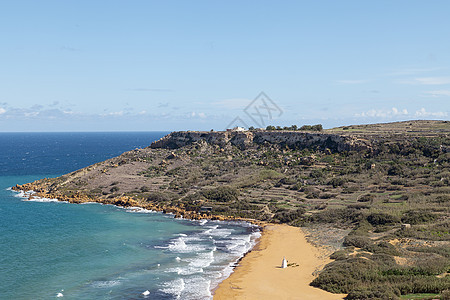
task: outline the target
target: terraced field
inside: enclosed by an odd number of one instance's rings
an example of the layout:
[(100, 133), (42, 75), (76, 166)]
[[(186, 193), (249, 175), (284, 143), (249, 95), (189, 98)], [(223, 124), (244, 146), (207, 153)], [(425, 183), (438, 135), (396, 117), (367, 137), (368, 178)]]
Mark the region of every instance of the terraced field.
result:
[[(139, 206), (173, 212), (178, 216), (197, 218), (247, 218), (276, 223), (286, 223), (307, 228), (311, 233), (311, 241), (327, 246), (334, 261), (323, 270), (312, 284), (331, 292), (349, 294), (348, 299), (396, 299), (402, 295), (426, 293), (444, 297), (450, 287), (450, 132), (450, 121), (408, 121), (399, 123), (348, 126), (325, 130), (323, 134), (300, 132), (301, 140), (317, 139), (315, 143), (268, 142), (272, 140), (295, 139), (296, 131), (278, 136), (277, 130), (257, 134), (266, 138), (249, 144), (251, 133), (230, 135), (227, 142), (216, 137), (227, 137), (229, 133), (176, 133), (172, 144), (170, 135), (154, 147), (130, 151), (120, 156), (54, 179), (42, 180), (29, 185), (17, 186), (16, 189), (39, 191), (43, 195), (66, 200), (112, 203), (125, 206)], [(211, 213), (199, 212), (205, 207), (211, 208)]]

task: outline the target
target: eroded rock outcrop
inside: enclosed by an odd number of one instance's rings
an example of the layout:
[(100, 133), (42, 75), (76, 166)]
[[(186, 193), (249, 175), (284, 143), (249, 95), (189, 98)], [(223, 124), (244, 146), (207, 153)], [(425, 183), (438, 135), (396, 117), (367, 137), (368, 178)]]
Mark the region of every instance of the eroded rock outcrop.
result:
[(161, 148), (176, 149), (202, 140), (210, 144), (216, 145), (223, 147), (229, 143), (240, 148), (244, 149), (264, 143), (277, 144), (291, 148), (296, 148), (300, 149), (304, 148), (315, 147), (322, 149), (329, 149), (335, 152), (352, 151), (371, 150), (371, 144), (368, 140), (346, 135), (323, 133), (292, 131), (270, 131), (263, 130), (259, 131), (213, 131), (209, 132), (205, 131), (184, 131), (174, 132), (151, 144), (150, 148)]

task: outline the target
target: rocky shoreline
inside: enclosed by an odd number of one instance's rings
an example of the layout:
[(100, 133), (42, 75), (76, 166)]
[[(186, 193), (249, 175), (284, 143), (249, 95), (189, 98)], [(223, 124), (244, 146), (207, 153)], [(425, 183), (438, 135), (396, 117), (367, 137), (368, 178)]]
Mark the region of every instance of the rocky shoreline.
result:
[(48, 199), (55, 199), (62, 202), (66, 202), (74, 204), (79, 204), (92, 202), (96, 203), (113, 205), (125, 208), (134, 207), (138, 207), (143, 209), (157, 212), (161, 212), (165, 214), (173, 214), (175, 218), (181, 218), (193, 220), (202, 220), (235, 221), (244, 221), (262, 227), (268, 223), (259, 220), (229, 216), (204, 214), (194, 211), (186, 210), (182, 208), (168, 205), (159, 205), (151, 203), (143, 203), (129, 196), (120, 196), (112, 198), (98, 198), (90, 197), (79, 192), (73, 194), (69, 196), (57, 192), (55, 193), (50, 192), (45, 188), (40, 185), (46, 178), (42, 180), (37, 180), (33, 182), (20, 185), (20, 183), (10, 188), (17, 192), (29, 193), (28, 200), (43, 198)]
[[(448, 289), (448, 251), (449, 206), (450, 121), (407, 121), (397, 123), (348, 126), (330, 129), (323, 133), (307, 133), (286, 131), (222, 132), (174, 132), (145, 148), (132, 150), (115, 157), (58, 177), (38, 180), (34, 182), (13, 187), (15, 191), (34, 191), (30, 197), (52, 198), (71, 203), (95, 202), (130, 208), (134, 207), (171, 214), (176, 218), (199, 220), (243, 221), (258, 225), (284, 223), (298, 227), (308, 226), (310, 235), (322, 237), (311, 241), (316, 244), (332, 246), (328, 254), (335, 258), (313, 281), (313, 285), (329, 292), (370, 296), (374, 293), (395, 299), (399, 296), (414, 292), (435, 293)], [(376, 280), (370, 282), (350, 271), (354, 269)], [(392, 282), (388, 289), (377, 289), (387, 281)], [(337, 285), (330, 283), (329, 278), (347, 284)], [(428, 276), (417, 275), (416, 269)]]

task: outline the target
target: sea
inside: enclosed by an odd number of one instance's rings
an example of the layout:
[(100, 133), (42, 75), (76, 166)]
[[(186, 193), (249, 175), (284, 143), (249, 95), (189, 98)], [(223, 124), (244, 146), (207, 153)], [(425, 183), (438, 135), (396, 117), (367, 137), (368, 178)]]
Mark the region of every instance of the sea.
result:
[(96, 133), (0, 133), (0, 299), (212, 299), (212, 292), (222, 280), (229, 276), (239, 258), (252, 248), (260, 234), (256, 226), (243, 222), (195, 221), (183, 219), (175, 219), (172, 215), (138, 209), (126, 209), (114, 206), (93, 203), (83, 204), (72, 204), (43, 199), (29, 201), (10, 189), (14, 185), (57, 176), (73, 171), (118, 155), (126, 151), (149, 146), (154, 141), (164, 136), (168, 132), (100, 132)]

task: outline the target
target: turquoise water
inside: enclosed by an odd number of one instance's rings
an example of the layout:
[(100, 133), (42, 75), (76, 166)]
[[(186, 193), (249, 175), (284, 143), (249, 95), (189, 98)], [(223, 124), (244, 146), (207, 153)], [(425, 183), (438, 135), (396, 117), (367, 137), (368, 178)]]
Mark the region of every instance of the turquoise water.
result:
[[(61, 134), (47, 136), (47, 145), (42, 145), (42, 138), (35, 137), (25, 139), (20, 135), (15, 139), (13, 133), (6, 137), (0, 133), (2, 161), (0, 165), (0, 293), (1, 299), (166, 299), (211, 299), (211, 289), (231, 273), (233, 263), (249, 249), (258, 235), (257, 228), (244, 223), (178, 220), (169, 215), (141, 210), (124, 209), (108, 205), (92, 204), (75, 205), (62, 202), (36, 201), (26, 201), (8, 188), (16, 184), (56, 175), (75, 170), (70, 168), (71, 163), (80, 167), (117, 155), (126, 150), (144, 147), (164, 133), (136, 133), (134, 137), (117, 134), (102, 134), (102, 147), (93, 147), (89, 150), (84, 145), (93, 137), (88, 134), (73, 134), (69, 137)], [(38, 173), (44, 169), (49, 173)], [(11, 150), (5, 149), (6, 142)], [(24, 157), (28, 163), (22, 163)]]

